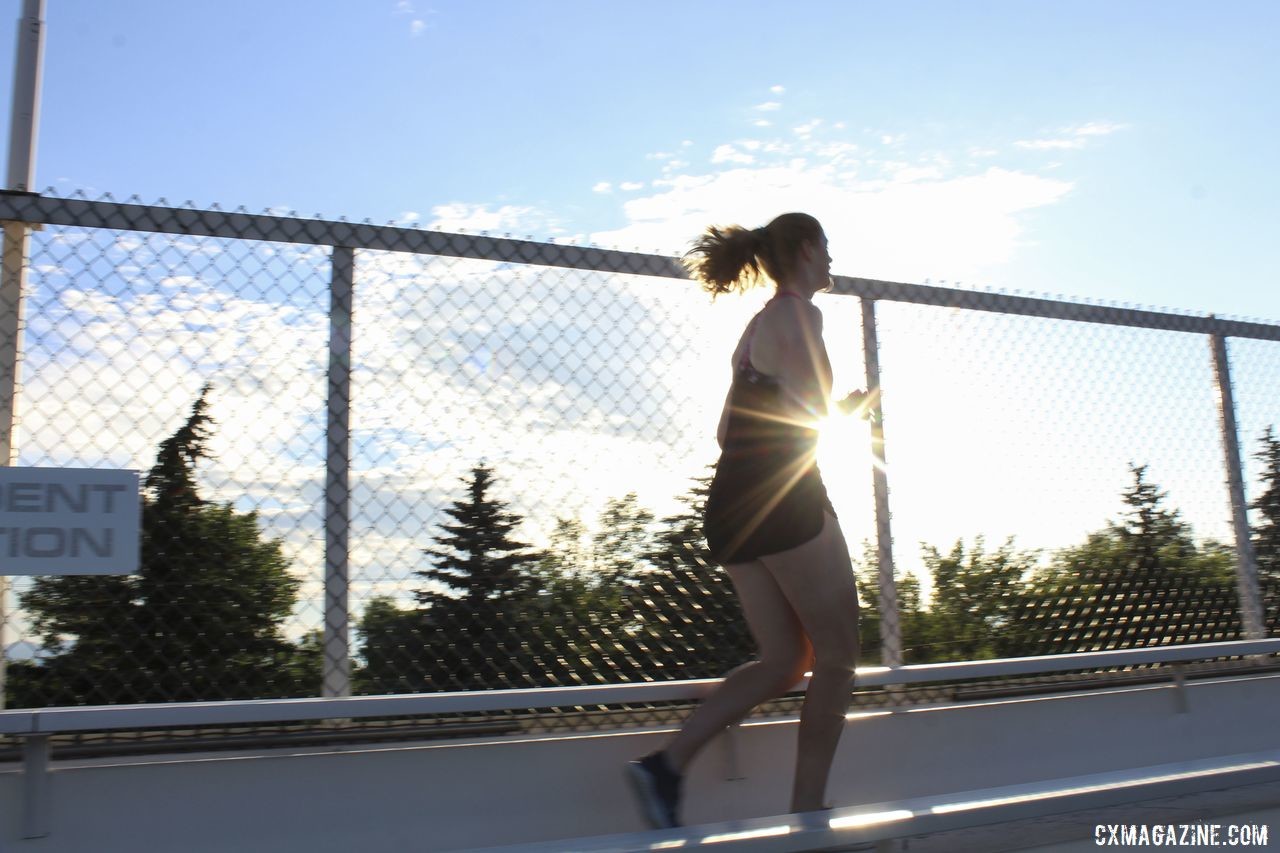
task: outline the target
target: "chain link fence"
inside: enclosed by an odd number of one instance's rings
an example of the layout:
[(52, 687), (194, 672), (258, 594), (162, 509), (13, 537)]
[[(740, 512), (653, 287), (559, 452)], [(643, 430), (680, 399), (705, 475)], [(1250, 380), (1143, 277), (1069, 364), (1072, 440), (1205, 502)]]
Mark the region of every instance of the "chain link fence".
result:
[[(700, 504), (718, 452), (713, 435), (729, 380), (728, 354), (767, 292), (709, 301), (670, 258), (567, 245), (282, 216), (0, 193), (0, 219), (34, 225), (26, 268), (14, 450), (16, 465), (133, 468), (145, 474), (142, 571), (127, 577), (13, 578), (3, 607), (7, 708), (555, 686), (719, 677), (754, 653), (727, 575), (707, 562), (700, 533)], [(881, 621), (895, 618), (906, 664), (1242, 638), (1241, 576), (1262, 578), (1266, 632), (1276, 631), (1280, 463), (1267, 432), (1280, 420), (1280, 326), (1053, 300), (840, 278), (820, 297), (838, 393), (867, 384), (866, 318), (875, 322), (883, 420), (834, 419), (823, 427), (819, 461), (859, 571), (866, 662), (882, 660)], [(359, 724), (368, 737), (671, 723), (687, 712), (687, 702)], [(1235, 539), (1212, 336), (1228, 346), (1252, 555)], [(864, 706), (1151, 677), (1130, 671), (859, 693)], [(881, 613), (872, 443), (883, 432), (898, 607)], [(795, 713), (795, 696), (768, 705), (761, 714)], [(327, 732), (300, 725), (286, 734), (315, 739)], [(352, 251), (349, 276), (334, 260)]]

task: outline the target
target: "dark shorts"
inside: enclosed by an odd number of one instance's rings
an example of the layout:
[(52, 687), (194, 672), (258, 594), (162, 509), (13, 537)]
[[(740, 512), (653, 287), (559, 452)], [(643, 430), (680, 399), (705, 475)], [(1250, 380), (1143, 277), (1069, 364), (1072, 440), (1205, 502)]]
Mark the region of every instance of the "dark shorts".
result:
[(788, 490), (775, 485), (789, 479), (779, 474), (772, 476), (755, 466), (726, 464), (722, 459), (711, 484), (706, 505), (703, 530), (712, 556), (720, 565), (746, 562), (794, 548), (818, 536), (825, 522), (825, 513), (835, 514), (817, 466), (812, 464)]

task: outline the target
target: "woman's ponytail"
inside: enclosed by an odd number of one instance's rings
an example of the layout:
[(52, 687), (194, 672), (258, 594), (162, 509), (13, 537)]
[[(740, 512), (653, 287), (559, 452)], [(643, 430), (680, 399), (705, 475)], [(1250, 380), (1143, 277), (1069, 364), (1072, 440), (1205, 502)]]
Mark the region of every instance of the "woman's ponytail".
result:
[(766, 278), (777, 282), (790, 273), (795, 254), (804, 241), (821, 239), (822, 229), (817, 220), (807, 214), (789, 213), (778, 217), (765, 227), (749, 229), (734, 225), (725, 228), (709, 227), (682, 259), (692, 275), (713, 298), (724, 293), (743, 292), (762, 284)]
[(735, 225), (725, 228), (709, 227), (684, 256), (684, 262), (691, 274), (713, 297), (727, 293), (745, 291), (759, 284), (763, 271), (759, 258), (767, 241), (765, 229), (752, 230)]

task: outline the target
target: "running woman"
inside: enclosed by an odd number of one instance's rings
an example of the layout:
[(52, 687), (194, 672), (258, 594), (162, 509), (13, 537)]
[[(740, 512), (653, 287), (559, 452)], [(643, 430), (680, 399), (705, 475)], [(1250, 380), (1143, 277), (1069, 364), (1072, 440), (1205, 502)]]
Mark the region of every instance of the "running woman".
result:
[[(627, 769), (648, 822), (658, 828), (678, 826), (682, 779), (691, 760), (713, 736), (743, 719), (755, 706), (788, 692), (812, 671), (800, 718), (791, 812), (822, 810), (833, 756), (846, 722), (859, 649), (858, 602), (849, 551), (816, 463), (818, 421), (827, 415), (833, 374), (822, 338), (822, 315), (811, 298), (831, 285), (828, 241), (818, 220), (804, 213), (786, 213), (760, 228), (709, 228), (684, 258), (692, 274), (713, 297), (772, 281), (777, 291), (745, 330), (732, 357), (733, 378), (717, 432), (721, 453), (705, 507), (704, 532), (712, 556), (729, 574), (758, 650), (758, 658), (736, 669), (694, 711), (663, 749), (630, 763)], [(857, 391), (837, 405), (847, 412), (862, 404), (867, 395)]]

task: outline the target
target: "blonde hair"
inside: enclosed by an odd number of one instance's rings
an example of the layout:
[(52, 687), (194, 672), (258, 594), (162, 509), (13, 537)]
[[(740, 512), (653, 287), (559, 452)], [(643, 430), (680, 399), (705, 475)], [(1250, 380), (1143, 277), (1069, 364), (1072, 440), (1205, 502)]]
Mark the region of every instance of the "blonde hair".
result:
[(692, 275), (713, 298), (721, 294), (746, 291), (764, 283), (765, 278), (778, 283), (789, 277), (794, 270), (796, 258), (803, 243), (821, 240), (823, 230), (817, 219), (805, 213), (786, 213), (775, 218), (766, 226), (754, 230), (732, 225), (725, 228), (709, 227), (682, 259)]

